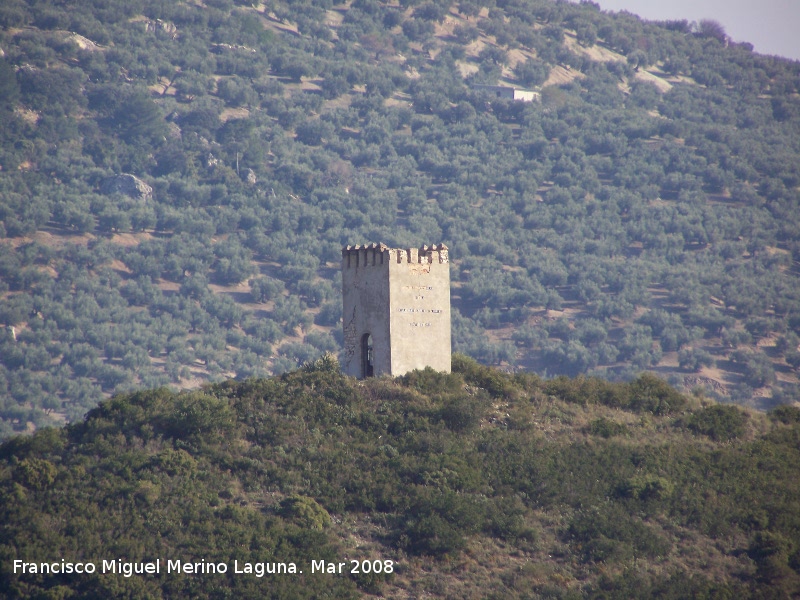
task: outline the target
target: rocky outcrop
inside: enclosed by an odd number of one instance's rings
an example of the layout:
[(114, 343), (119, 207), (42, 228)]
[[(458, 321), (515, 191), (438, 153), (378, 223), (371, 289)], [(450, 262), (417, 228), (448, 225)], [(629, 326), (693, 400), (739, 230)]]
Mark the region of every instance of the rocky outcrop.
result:
[(150, 32), (157, 32), (161, 31), (169, 35), (173, 39), (177, 38), (178, 34), (178, 29), (173, 23), (157, 19), (153, 20), (147, 19), (144, 21), (145, 31)]
[(131, 174), (121, 174), (105, 179), (101, 185), (101, 192), (107, 195), (116, 194), (120, 194), (144, 201), (149, 200), (152, 196), (153, 188), (137, 177)]

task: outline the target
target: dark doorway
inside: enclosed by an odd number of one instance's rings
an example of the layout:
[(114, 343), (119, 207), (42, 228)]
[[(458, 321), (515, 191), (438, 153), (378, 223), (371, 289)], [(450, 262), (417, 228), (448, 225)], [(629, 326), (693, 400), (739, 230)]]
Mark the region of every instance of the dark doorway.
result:
[(368, 332), (362, 336), (361, 345), (362, 369), (362, 378), (372, 377), (374, 376), (373, 349), (373, 342), (372, 337)]

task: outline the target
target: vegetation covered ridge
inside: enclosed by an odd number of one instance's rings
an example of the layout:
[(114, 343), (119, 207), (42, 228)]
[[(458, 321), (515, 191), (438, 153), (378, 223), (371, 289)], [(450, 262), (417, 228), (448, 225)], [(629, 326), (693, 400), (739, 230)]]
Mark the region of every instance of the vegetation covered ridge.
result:
[[(152, 598), (440, 597), (445, 598), (789, 598), (800, 592), (800, 409), (782, 406), (767, 414), (682, 394), (649, 373), (625, 384), (584, 377), (543, 380), (532, 374), (509, 375), (456, 354), (453, 374), (417, 370), (403, 377), (359, 381), (342, 375), (330, 357), (273, 378), (230, 381), (180, 393), (162, 389), (122, 394), (103, 402), (79, 423), (15, 438), (0, 446), (0, 586), (13, 597)], [(96, 574), (14, 573), (14, 562), (96, 562)], [(141, 563), (161, 561), (160, 575), (100, 573), (101, 560)], [(236, 565), (296, 564), (299, 572), (260, 577), (233, 573)], [(167, 560), (201, 564), (197, 574), (165, 573)], [(381, 572), (349, 574), (350, 560), (391, 566)], [(343, 574), (311, 571), (312, 561), (348, 565)], [(228, 573), (204, 572), (202, 564), (230, 564)]]
[[(305, 1), (5, 0), (0, 7), (0, 436), (76, 420), (111, 394), (170, 385), (187, 389), (226, 379), (279, 374), (342, 346), (339, 249), (355, 241), (382, 241), (393, 247), (415, 247), (425, 240), (443, 241), (452, 251), (453, 346), (482, 362), (552, 375), (597, 374), (622, 381), (650, 369), (686, 391), (698, 386), (714, 397), (764, 408), (800, 399), (800, 268), (800, 63), (757, 54), (746, 44), (732, 44), (714, 23), (654, 22), (601, 10), (596, 4), (545, 0)], [(536, 90), (537, 102), (515, 102), (490, 95), (477, 84), (499, 84)]]

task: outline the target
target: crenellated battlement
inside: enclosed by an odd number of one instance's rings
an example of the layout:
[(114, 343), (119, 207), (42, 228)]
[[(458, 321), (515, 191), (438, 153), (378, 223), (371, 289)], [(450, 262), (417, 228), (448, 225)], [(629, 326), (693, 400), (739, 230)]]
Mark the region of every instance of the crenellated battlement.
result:
[(424, 245), (418, 248), (397, 249), (388, 247), (384, 244), (373, 243), (366, 245), (348, 245), (342, 249), (342, 260), (343, 268), (353, 268), (375, 266), (387, 264), (429, 265), (434, 264), (449, 264), (449, 253), (448, 248), (445, 244)]

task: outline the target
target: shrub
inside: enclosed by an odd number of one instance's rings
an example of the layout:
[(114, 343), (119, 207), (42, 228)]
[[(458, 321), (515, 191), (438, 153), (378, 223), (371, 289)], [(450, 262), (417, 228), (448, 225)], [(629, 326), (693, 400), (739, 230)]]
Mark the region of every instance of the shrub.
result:
[(687, 399), (665, 381), (649, 373), (645, 373), (628, 385), (632, 395), (631, 406), (634, 410), (652, 413), (659, 416), (671, 414), (684, 410), (687, 405)]
[(487, 527), (493, 534), (507, 540), (526, 540), (530, 542), (536, 542), (537, 534), (535, 530), (525, 525), (525, 518), (526, 508), (523, 502), (517, 496), (496, 498), (490, 512)]
[(401, 380), (404, 385), (411, 387), (424, 394), (441, 394), (456, 393), (461, 391), (465, 381), (458, 374), (449, 374), (437, 371), (427, 366), (424, 370), (414, 370), (401, 377)]
[(47, 460), (32, 457), (22, 460), (16, 467), (14, 473), (14, 480), (30, 489), (43, 489), (50, 486), (54, 482), (57, 472), (57, 467)]
[(574, 518), (567, 531), (572, 541), (577, 542), (582, 551), (583, 560), (596, 562), (625, 561), (639, 554), (651, 557), (663, 556), (669, 552), (671, 543), (654, 528), (637, 519), (633, 519), (618, 507), (607, 511), (594, 508), (582, 511)]
[(781, 581), (793, 577), (794, 573), (789, 564), (789, 558), (796, 546), (791, 541), (776, 533), (764, 531), (757, 533), (751, 541), (748, 551), (749, 557), (756, 563), (757, 571), (757, 578), (762, 582), (773, 586), (780, 585)]
[(232, 429), (235, 421), (235, 415), (226, 401), (218, 399), (212, 396), (199, 392), (182, 394), (175, 400), (172, 408), (163, 420), (162, 426), (169, 435), (175, 437), (185, 437), (192, 436), (209, 440), (216, 436)]
[(312, 498), (300, 495), (291, 495), (280, 502), (279, 514), (285, 518), (293, 520), (301, 527), (317, 530), (321, 530), (329, 526), (331, 522), (331, 518), (327, 511)]
[(400, 541), (407, 551), (413, 554), (425, 554), (435, 556), (442, 556), (459, 552), (465, 545), (465, 539), (463, 535), (455, 525), (435, 513), (417, 518), (411, 518), (406, 523)]
[(469, 497), (450, 491), (442, 492), (419, 487), (415, 492), (415, 498), (400, 529), (400, 546), (413, 554), (424, 554), (440, 557), (460, 551), (466, 544), (465, 536), (481, 529), (484, 523), (484, 516), (481, 508)]
[(703, 409), (690, 416), (687, 422), (688, 428), (695, 433), (706, 435), (716, 441), (725, 441), (739, 437), (744, 434), (748, 415), (734, 405), (715, 405)]
[(465, 432), (470, 430), (478, 425), (485, 411), (485, 404), (478, 398), (464, 395), (460, 395), (446, 401), (440, 412), (440, 416), (448, 428), (456, 432)]
[(770, 412), (770, 417), (774, 420), (780, 421), (781, 423), (788, 424), (800, 423), (800, 408), (793, 406), (784, 405), (777, 407)]
[(340, 364), (336, 356), (329, 352), (324, 352), (319, 358), (312, 362), (308, 362), (303, 365), (303, 370), (311, 372), (315, 371), (320, 372), (339, 373), (340, 369)]
[(487, 390), (491, 396), (496, 398), (500, 397), (511, 398), (518, 392), (510, 376), (504, 374), (495, 369), (482, 365), (473, 359), (461, 354), (453, 354), (451, 362), (453, 373), (460, 373), (465, 381), (470, 384)]
[(619, 492), (623, 497), (634, 498), (640, 500), (660, 500), (668, 497), (674, 492), (674, 485), (668, 480), (662, 477), (650, 474), (638, 475), (628, 480), (619, 487)]
[(604, 438), (608, 438), (621, 435), (629, 435), (629, 429), (625, 424), (620, 423), (601, 417), (601, 418), (591, 421), (588, 427), (588, 431), (593, 435), (598, 435)]

